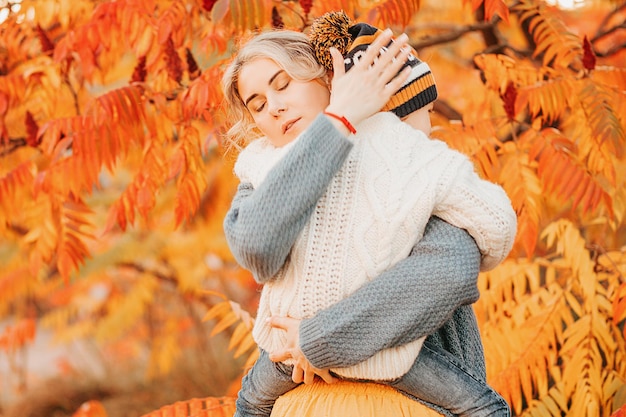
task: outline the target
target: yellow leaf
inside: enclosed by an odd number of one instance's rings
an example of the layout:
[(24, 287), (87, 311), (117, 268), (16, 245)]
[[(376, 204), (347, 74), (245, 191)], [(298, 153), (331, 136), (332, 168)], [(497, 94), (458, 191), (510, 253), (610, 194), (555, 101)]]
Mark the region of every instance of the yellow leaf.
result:
[(211, 332), (210, 335), (213, 336), (221, 332), (235, 323), (240, 319), (235, 313), (231, 311), (223, 316), (222, 318), (216, 325)]
[(246, 323), (242, 322), (236, 326), (231, 337), (229, 342), (228, 349), (231, 350), (236, 346), (240, 344), (244, 338), (251, 334), (251, 329)]
[(232, 310), (231, 306), (229, 301), (225, 300), (225, 301), (219, 303), (213, 306), (205, 315), (202, 320), (207, 321), (215, 318), (222, 317), (226, 314)]
[(256, 347), (256, 343), (253, 338), (251, 334), (248, 334), (242, 341), (238, 348), (237, 349), (234, 354), (234, 357), (237, 358), (249, 350), (254, 348)]

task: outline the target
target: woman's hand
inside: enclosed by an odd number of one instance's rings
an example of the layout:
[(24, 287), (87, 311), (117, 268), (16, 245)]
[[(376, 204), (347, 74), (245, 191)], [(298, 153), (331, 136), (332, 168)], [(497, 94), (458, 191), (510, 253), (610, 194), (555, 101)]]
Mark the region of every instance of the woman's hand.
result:
[(281, 350), (270, 352), (269, 356), (272, 361), (279, 362), (289, 359), (294, 359), (295, 362), (292, 374), (292, 380), (297, 383), (302, 383), (309, 384), (313, 382), (316, 375), (323, 379), (326, 383), (331, 383), (335, 382), (335, 378), (330, 374), (328, 370), (316, 368), (310, 364), (299, 347), (298, 341), (299, 339), (299, 330), (300, 320), (287, 317), (272, 317), (267, 321), (271, 327), (277, 328), (285, 331), (287, 338), (285, 347)]
[[(387, 103), (391, 96), (399, 90), (410, 74), (410, 70), (408, 66), (399, 72), (406, 62), (411, 50), (408, 46), (408, 38), (406, 34), (402, 34), (387, 47), (392, 38), (392, 31), (388, 29), (381, 33), (367, 49), (362, 58), (347, 72), (345, 70), (343, 57), (337, 49), (331, 47), (330, 51), (333, 58), (333, 73), (330, 102), (327, 111), (344, 116), (354, 125), (377, 112)], [(381, 53), (382, 48), (386, 48), (385, 52)]]

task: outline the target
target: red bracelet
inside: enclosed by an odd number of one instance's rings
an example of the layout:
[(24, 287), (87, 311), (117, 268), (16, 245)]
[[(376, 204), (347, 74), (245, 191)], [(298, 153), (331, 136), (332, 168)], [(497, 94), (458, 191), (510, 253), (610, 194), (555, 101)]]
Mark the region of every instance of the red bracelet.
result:
[(354, 127), (344, 116), (340, 116), (336, 114), (330, 112), (324, 111), (323, 114), (324, 114), (331, 117), (336, 119), (342, 122), (347, 129), (353, 134), (357, 133), (356, 132), (356, 129)]

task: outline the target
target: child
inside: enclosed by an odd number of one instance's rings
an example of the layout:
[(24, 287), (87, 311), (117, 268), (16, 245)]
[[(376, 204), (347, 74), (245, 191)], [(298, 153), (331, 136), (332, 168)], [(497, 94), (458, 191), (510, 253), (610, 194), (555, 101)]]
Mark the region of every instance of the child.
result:
[[(338, 106), (335, 91), (342, 87), (333, 80), (333, 95), (323, 96), (323, 71), (310, 66), (310, 50), (298, 33), (275, 32), (260, 35), (245, 46), (224, 76), (225, 93), (231, 107), (247, 108), (257, 127), (265, 136), (253, 142), (242, 151), (235, 168), (242, 185), (225, 220), (225, 231), (231, 247), (241, 263), (254, 271), (257, 279), (265, 283), (253, 335), (262, 350), (260, 359), (244, 379), (238, 402), (238, 415), (269, 415), (274, 400), (292, 387), (289, 366), (270, 363), (266, 352), (280, 347), (283, 342), (281, 333), (268, 327), (265, 319), (272, 315), (307, 317), (348, 295), (362, 284), (406, 258), (413, 245), (420, 237), (431, 214), (437, 215), (457, 226), (466, 228), (476, 240), (483, 255), (482, 269), (492, 268), (508, 254), (515, 234), (515, 215), (505, 194), (499, 187), (479, 179), (466, 158), (401, 122), (392, 113), (380, 113), (352, 126), (349, 119), (336, 113), (336, 108), (350, 113), (352, 107)], [(317, 156), (305, 151), (301, 156), (302, 165), (296, 164), (293, 169), (306, 169), (308, 163), (323, 163), (337, 167), (329, 177), (310, 183), (320, 191), (306, 211), (314, 213), (309, 221), (295, 228), (299, 233), (287, 259), (277, 256), (284, 264), (278, 272), (257, 261), (269, 254), (262, 249), (251, 255), (240, 250), (251, 236), (237, 233), (237, 222), (254, 223), (254, 219), (239, 219), (238, 199), (247, 198), (255, 205), (254, 190), (261, 190), (266, 176), (273, 176), (273, 167), (289, 154), (298, 153), (312, 137), (328, 148), (320, 148)], [(341, 377), (391, 382), (406, 393), (420, 397), (421, 392), (400, 383), (418, 357), (423, 338), (398, 348), (387, 349), (355, 366), (332, 370)], [(482, 383), (444, 363), (435, 372), (449, 371), (468, 388), (468, 398), (475, 402), (465, 409), (456, 404), (449, 405), (452, 412), (467, 413), (488, 392), (496, 397), (495, 407), (508, 416), (508, 408), (501, 398)], [(330, 113), (330, 120), (337, 119), (356, 135), (347, 139), (329, 127), (329, 119), (323, 116), (311, 117), (310, 111)], [(381, 54), (382, 73), (400, 70)], [(390, 45), (386, 53), (404, 62), (407, 56), (399, 54), (397, 45)], [(299, 74), (292, 63), (305, 60), (310, 75)], [(377, 68), (369, 59), (371, 53), (364, 55), (365, 64)], [(338, 71), (334, 76), (348, 79), (348, 75)], [(280, 200), (283, 191), (277, 189), (276, 198)], [(371, 46), (381, 47), (378, 39)], [(445, 397), (446, 385), (439, 392)], [(363, 105), (358, 99), (353, 108)], [(295, 212), (294, 219), (304, 217)], [(360, 71), (367, 70), (357, 62)], [(262, 233), (261, 229), (247, 231)]]

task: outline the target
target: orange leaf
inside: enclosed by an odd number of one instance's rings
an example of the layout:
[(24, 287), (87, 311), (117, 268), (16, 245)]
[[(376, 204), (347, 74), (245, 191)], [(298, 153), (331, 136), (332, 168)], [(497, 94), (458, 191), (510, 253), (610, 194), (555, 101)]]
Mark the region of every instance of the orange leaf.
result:
[(602, 203), (611, 215), (613, 211), (610, 195), (603, 188), (600, 181), (587, 171), (586, 167), (577, 160), (576, 148), (572, 142), (553, 129), (544, 129), (540, 134), (545, 143), (535, 144), (529, 155), (536, 155), (538, 162), (538, 175), (542, 180), (545, 191), (552, 193), (563, 201), (572, 200), (572, 208), (580, 208), (584, 214), (593, 211)]
[(29, 343), (34, 341), (36, 324), (34, 319), (21, 319), (14, 325), (10, 325), (5, 328), (2, 334), (0, 334), (0, 348), (8, 352), (14, 352), (20, 349)]
[(57, 256), (57, 266), (62, 277), (67, 280), (72, 272), (78, 269), (78, 268), (89, 255), (89, 251), (84, 242), (85, 239), (92, 239), (95, 237), (88, 231), (93, 227), (88, 221), (85, 216), (91, 214), (91, 210), (82, 199), (76, 198), (70, 195), (70, 198), (64, 203), (59, 211), (61, 218), (61, 232), (58, 239)]
[(626, 319), (626, 284), (622, 284), (619, 288), (613, 301), (613, 321), (615, 325)]
[(491, 21), (493, 16), (497, 15), (501, 17), (506, 23), (509, 23), (509, 10), (507, 4), (502, 0), (484, 0), (485, 10), (485, 21)]
[(8, 97), (5, 93), (1, 92), (0, 93), (0, 115), (4, 115), (5, 114), (7, 110), (9, 105), (9, 101)]
[(108, 415), (102, 403), (96, 400), (91, 400), (82, 404), (76, 412), (71, 417), (107, 417)]
[(32, 161), (27, 161), (22, 163), (3, 177), (0, 177), (0, 207), (6, 214), (8, 217), (12, 213), (18, 210), (19, 205), (21, 198), (17, 198), (31, 186), (33, 185), (35, 165)]
[(367, 22), (378, 27), (398, 26), (405, 27), (410, 23), (414, 15), (419, 11), (420, 5), (420, 0), (387, 0), (385, 1), (379, 2), (371, 9), (367, 15)]

